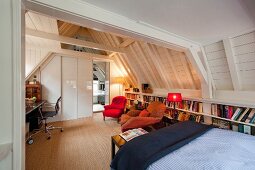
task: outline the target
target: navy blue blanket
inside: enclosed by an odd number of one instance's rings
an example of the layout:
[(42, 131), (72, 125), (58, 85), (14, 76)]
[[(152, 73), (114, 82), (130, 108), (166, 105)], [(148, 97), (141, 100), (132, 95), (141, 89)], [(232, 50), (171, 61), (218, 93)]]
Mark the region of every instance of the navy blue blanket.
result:
[(111, 163), (111, 168), (115, 170), (141, 170), (146, 169), (149, 165), (163, 157), (173, 151), (178, 149), (184, 145), (188, 143), (194, 139), (200, 136), (213, 127), (205, 125), (190, 121), (186, 121), (184, 122), (178, 123), (161, 129), (138, 137), (133, 139), (120, 148), (115, 157)]

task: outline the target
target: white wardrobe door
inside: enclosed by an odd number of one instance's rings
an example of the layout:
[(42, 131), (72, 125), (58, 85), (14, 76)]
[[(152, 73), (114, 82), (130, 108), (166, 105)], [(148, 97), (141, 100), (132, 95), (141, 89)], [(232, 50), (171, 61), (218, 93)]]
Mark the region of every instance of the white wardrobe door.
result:
[(66, 57), (62, 57), (62, 116), (63, 120), (77, 119), (77, 58)]
[(92, 116), (93, 110), (92, 111), (93, 107), (92, 100), (93, 102), (92, 95), (93, 97), (92, 89), (93, 75), (92, 60), (79, 58), (78, 61), (78, 85), (77, 83), (78, 91), (78, 118)]
[[(46, 100), (51, 103), (56, 103), (57, 99), (61, 96), (61, 57), (59, 56), (55, 56), (46, 67), (42, 70), (41, 71), (41, 75), (42, 93), (42, 99), (45, 100)], [(56, 117), (48, 120), (50, 121), (60, 121), (61, 119), (61, 109)]]

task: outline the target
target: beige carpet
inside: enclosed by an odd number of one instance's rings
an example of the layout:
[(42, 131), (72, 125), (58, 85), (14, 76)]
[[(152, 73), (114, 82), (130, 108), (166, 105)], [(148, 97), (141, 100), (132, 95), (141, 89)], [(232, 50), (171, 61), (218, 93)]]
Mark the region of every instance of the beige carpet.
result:
[(34, 138), (34, 144), (30, 145), (26, 145), (26, 170), (90, 170), (95, 170), (110, 169), (109, 165), (111, 160), (111, 136), (120, 133), (120, 125), (116, 121), (116, 119), (107, 118), (106, 121), (103, 121), (102, 113), (94, 113), (92, 118), (85, 118), (81, 119), (62, 122), (58, 122), (53, 125), (63, 126), (65, 131), (61, 133), (60, 131), (56, 130), (52, 133), (52, 138), (49, 140), (46, 139), (46, 135), (42, 133)]

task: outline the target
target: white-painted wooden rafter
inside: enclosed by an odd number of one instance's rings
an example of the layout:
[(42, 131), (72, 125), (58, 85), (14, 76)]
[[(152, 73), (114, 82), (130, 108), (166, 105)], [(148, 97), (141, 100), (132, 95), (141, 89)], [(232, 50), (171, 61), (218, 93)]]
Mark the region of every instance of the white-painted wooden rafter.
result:
[(106, 51), (113, 52), (125, 53), (125, 50), (122, 49), (104, 45), (82, 40), (72, 38), (58, 35), (50, 33), (39, 31), (31, 29), (26, 29), (26, 36), (30, 36), (37, 37), (45, 39), (47, 39), (60, 42), (63, 43), (85, 47), (95, 49), (102, 50)]
[(242, 90), (240, 79), (239, 73), (239, 69), (237, 67), (234, 54), (233, 53), (231, 44), (230, 39), (225, 39), (224, 38), (223, 43), (225, 50), (227, 60), (228, 64), (231, 77), (234, 89), (235, 90), (237, 91)]

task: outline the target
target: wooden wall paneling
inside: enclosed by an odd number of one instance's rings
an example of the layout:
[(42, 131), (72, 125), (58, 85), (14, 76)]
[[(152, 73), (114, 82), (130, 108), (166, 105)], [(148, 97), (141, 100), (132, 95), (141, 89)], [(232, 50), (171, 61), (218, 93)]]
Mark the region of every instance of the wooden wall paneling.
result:
[(144, 62), (144, 65), (141, 65), (141, 67), (145, 67), (147, 73), (149, 73), (150, 77), (150, 78), (152, 81), (153, 82), (152, 87), (155, 88), (160, 88), (160, 85), (154, 73), (154, 70), (152, 70), (150, 65), (147, 60), (143, 51), (143, 50), (138, 42), (134, 42), (136, 43), (133, 43), (133, 45), (139, 56), (140, 60)]
[(234, 89), (234, 90), (239, 91), (237, 90), (242, 90), (242, 88), (240, 80), (239, 70), (237, 64), (236, 66), (236, 61), (235, 56), (233, 52), (231, 43), (230, 39), (225, 39), (224, 38), (223, 43), (225, 50), (227, 60), (228, 64), (231, 77)]
[(236, 55), (236, 63), (238, 64), (251, 62), (255, 62), (255, 50), (254, 52), (246, 53), (247, 54)]
[(233, 50), (235, 54), (235, 55), (239, 55), (247, 53), (251, 53), (254, 52), (255, 48), (255, 42), (254, 42), (247, 44), (238, 46), (233, 48)]
[(255, 42), (255, 31), (254, 31), (244, 34), (231, 38), (233, 47), (235, 47), (239, 46), (244, 45)]
[(170, 85), (169, 81), (167, 79), (166, 74), (163, 70), (162, 65), (160, 61), (158, 53), (154, 50), (156, 49), (153, 49), (152, 45), (151, 45), (147, 43), (145, 47), (145, 51), (146, 49), (150, 55), (152, 60), (159, 72), (159, 75), (163, 81), (164, 85), (163, 84), (163, 88), (167, 89), (171, 89), (172, 85)]
[(218, 90), (232, 90), (234, 89), (230, 73), (229, 65), (227, 59), (224, 46), (223, 41), (219, 41), (219, 42), (214, 43), (206, 46), (204, 47), (207, 58), (208, 64), (211, 71), (212, 78), (215, 85), (215, 88)]
[(32, 72), (30, 72), (26, 75), (25, 80), (26, 81), (36, 72), (39, 67), (41, 67), (41, 65), (43, 65), (48, 59), (49, 58), (54, 56), (55, 55), (51, 52), (49, 52), (48, 55), (46, 55), (34, 68), (30, 71)]
[(155, 58), (155, 54), (154, 56), (153, 54), (150, 50), (147, 43), (143, 42), (140, 42), (140, 45), (143, 50), (147, 60), (146, 60), (151, 68), (153, 72), (154, 73), (157, 80), (159, 84), (159, 87), (157, 88), (162, 88), (162, 89), (166, 88), (166, 86), (163, 80), (158, 67), (157, 68), (156, 64), (152, 58)]

